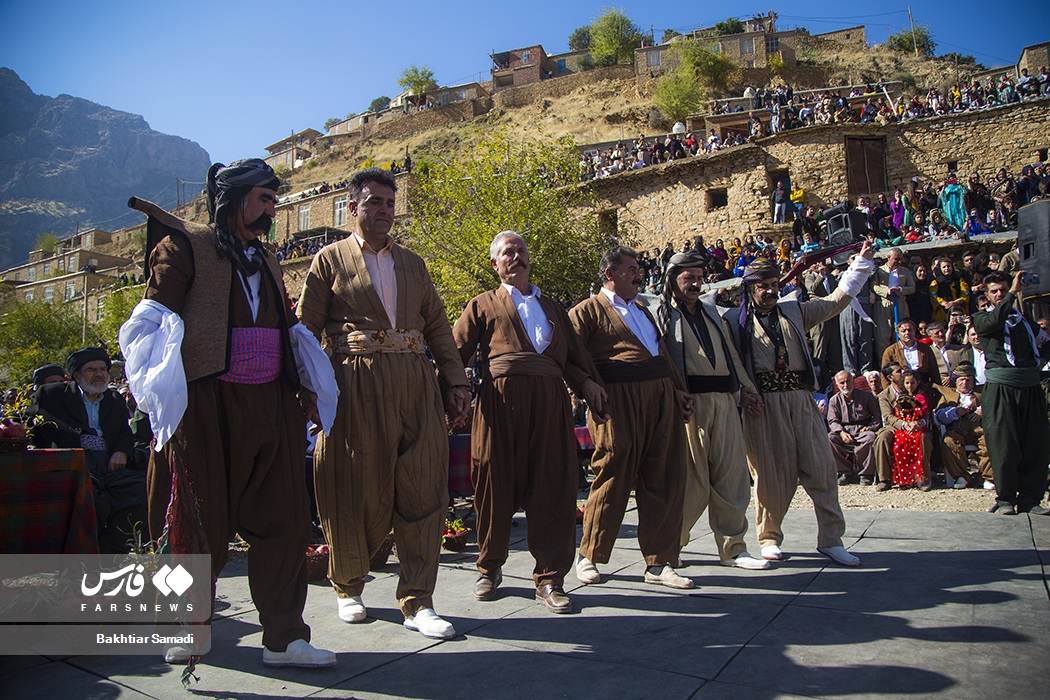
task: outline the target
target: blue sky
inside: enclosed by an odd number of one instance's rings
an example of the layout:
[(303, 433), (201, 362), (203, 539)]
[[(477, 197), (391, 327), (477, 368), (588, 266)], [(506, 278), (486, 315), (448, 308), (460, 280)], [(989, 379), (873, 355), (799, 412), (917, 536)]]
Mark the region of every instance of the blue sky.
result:
[[(66, 93), (145, 117), (153, 129), (197, 141), (216, 161), (263, 155), (265, 146), (303, 127), (322, 130), (325, 119), (363, 111), (375, 96), (396, 94), (400, 70), (412, 63), (430, 66), (440, 84), (451, 85), (487, 77), (489, 53), (539, 43), (550, 53), (567, 51), (567, 37), (574, 28), (591, 22), (604, 6), (618, 6), (646, 31), (652, 25), (658, 38), (666, 27), (685, 32), (699, 25), (708, 27), (732, 14), (740, 18), (777, 8), (780, 30), (801, 26), (814, 33), (860, 24), (867, 25), (869, 43), (909, 26), (905, 4), (809, 0), (726, 5), (660, 0), (608, 3), (538, 1), (510, 3), (494, 2), (307, 2), (184, 0), (176, 3), (120, 0), (31, 2), (8, 0), (0, 4), (0, 25), (5, 29), (0, 48), (0, 65), (15, 70), (34, 92), (51, 96)], [(912, 6), (916, 21), (931, 28), (940, 52), (971, 54), (987, 66), (1013, 64), (1024, 46), (1050, 40), (1047, 0), (1014, 0), (1006, 4), (969, 0), (927, 0)]]

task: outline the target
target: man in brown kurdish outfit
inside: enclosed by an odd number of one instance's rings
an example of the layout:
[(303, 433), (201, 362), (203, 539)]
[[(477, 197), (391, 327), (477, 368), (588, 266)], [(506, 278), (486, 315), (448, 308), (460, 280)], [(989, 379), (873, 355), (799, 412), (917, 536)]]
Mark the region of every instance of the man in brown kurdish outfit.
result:
[(575, 498), (578, 476), (575, 437), (566, 383), (585, 400), (597, 423), (604, 422), (605, 390), (596, 382), (597, 370), (574, 332), (564, 309), (530, 282), (530, 260), (525, 241), (513, 230), (497, 234), (490, 247), (490, 261), (502, 285), (469, 301), (452, 331), (465, 365), (476, 352), (481, 366), (472, 430), (472, 466), (479, 551), (477, 562), (479, 574), (473, 593), (478, 600), (492, 600), (502, 580), (501, 568), (507, 559), (512, 515), (524, 505), (528, 519), (528, 544), (536, 563), (534, 570), (535, 597), (555, 613), (572, 613), (572, 604), (563, 587), (564, 578), (572, 564), (575, 545)]
[[(945, 399), (936, 407), (935, 418), (945, 429), (942, 452), (946, 483), (949, 488), (964, 488), (979, 481), (994, 482), (994, 476), (988, 454), (983, 425), (983, 413), (980, 394), (975, 393), (975, 370), (972, 364), (964, 362), (957, 365), (952, 375), (955, 381), (955, 390), (945, 389)], [(967, 446), (975, 447), (980, 470), (980, 476), (970, 473)]]
[[(309, 645), (310, 631), (302, 616), (307, 594), (306, 548), (309, 542), (309, 505), (304, 474), (307, 417), (320, 423), (315, 395), (326, 381), (334, 391), (334, 380), (310, 372), (308, 344), (323, 359), (322, 349), (291, 313), (279, 265), (257, 238), (270, 230), (279, 182), (272, 169), (259, 159), (246, 159), (227, 166), (213, 165), (208, 174), (208, 203), (214, 227), (184, 222), (151, 204), (134, 199), (134, 205), (150, 215), (148, 229), (163, 236), (150, 255), (145, 297), (121, 329), (120, 342), (132, 391), (144, 411), (148, 412), (161, 451), (152, 454), (148, 472), (150, 537), (159, 538), (164, 533), (173, 552), (182, 546), (166, 521), (174, 475), (187, 477), (199, 502), (202, 532), (212, 558), (213, 577), (218, 575), (226, 561), (228, 544), (236, 531), (251, 545), (248, 556), (249, 584), (263, 630), (263, 663), (269, 666), (332, 666), (336, 655)], [(189, 661), (190, 649), (176, 645), (165, 656), (172, 663)], [(180, 351), (159, 361), (160, 348), (178, 343)], [(184, 331), (163, 337), (184, 324)]]
[[(867, 485), (872, 485), (875, 475), (873, 445), (882, 422), (878, 399), (872, 392), (854, 388), (854, 376), (844, 369), (835, 375), (834, 380), (838, 391), (829, 400), (827, 417), (830, 443), (835, 456), (839, 485), (862, 480)], [(849, 459), (851, 454), (853, 458), (852, 464)]]
[[(315, 453), (315, 488), (322, 527), (331, 546), (329, 577), (336, 592), (340, 620), (360, 623), (367, 615), (362, 596), (370, 559), (393, 528), (400, 565), (400, 579), (396, 594), (406, 627), (433, 639), (454, 637), (454, 627), (434, 613), (433, 602), (448, 495), (448, 440), (444, 413), (458, 421), (469, 408), (468, 384), (443, 305), (422, 259), (393, 241), (389, 234), (394, 221), (396, 183), (391, 173), (374, 168), (355, 173), (349, 183), (349, 209), (355, 220), (355, 235), (324, 247), (315, 257), (305, 281), (298, 309), (301, 319), (332, 353), (341, 396), (331, 435), (319, 438)], [(424, 354), (427, 348), (435, 363)]]
[(683, 421), (691, 416), (692, 400), (660, 339), (654, 319), (636, 297), (643, 279), (634, 250), (618, 246), (605, 252), (598, 271), (605, 284), (598, 294), (572, 308), (568, 316), (595, 363), (608, 392), (611, 419), (599, 425), (592, 414), (587, 420), (596, 449), (590, 466), (595, 475), (586, 506), (583, 535), (575, 572), (585, 585), (602, 581), (596, 566), (609, 561), (632, 488), (636, 491), (638, 511), (638, 541), (647, 566), (644, 581), (676, 588), (694, 588), (694, 582), (677, 574), (670, 564), (679, 560), (685, 476), (685, 437)]

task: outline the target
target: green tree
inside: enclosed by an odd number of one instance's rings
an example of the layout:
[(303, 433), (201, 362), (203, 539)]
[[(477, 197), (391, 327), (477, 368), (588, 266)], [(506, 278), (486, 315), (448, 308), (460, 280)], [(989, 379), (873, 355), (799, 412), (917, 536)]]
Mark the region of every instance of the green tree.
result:
[(119, 345), (118, 338), (120, 326), (129, 319), (136, 304), (142, 299), (144, 291), (144, 285), (119, 288), (105, 297), (102, 304), (102, 313), (98, 322), (92, 328), (91, 333), (98, 344), (107, 348), (114, 357), (119, 351)]
[(496, 233), (508, 229), (517, 231), (528, 244), (532, 268), (532, 282), (552, 297), (573, 301), (585, 298), (596, 277), (599, 258), (611, 239), (602, 232), (584, 190), (578, 187), (580, 153), (572, 140), (513, 141), (501, 130), (486, 135), (461, 161), (436, 163), (425, 173), (419, 172), (419, 180), (409, 202), (411, 218), (403, 235), (409, 247), (424, 257), (452, 320), (457, 318), (463, 305), (473, 296), (498, 284), (489, 262), (488, 247)]
[(418, 98), (423, 96), (427, 90), (437, 87), (433, 77), (433, 72), (426, 66), (418, 66), (412, 64), (403, 70), (397, 82), (400, 88), (409, 90), (411, 95)]
[(82, 316), (75, 310), (83, 305), (73, 304), (14, 301), (6, 308), (4, 316), (0, 320), (0, 371), (9, 382), (30, 383), (33, 369), (46, 364), (55, 363), (63, 366), (68, 355), (82, 346)]
[(60, 237), (52, 233), (42, 233), (37, 236), (35, 243), (35, 250), (54, 251), (58, 246), (61, 241)]
[(919, 55), (925, 58), (933, 58), (936, 47), (932, 32), (926, 27), (916, 26), (914, 31), (907, 29), (889, 36), (886, 43), (889, 48), (895, 51), (905, 53), (914, 53), (917, 47)]
[(949, 52), (939, 57), (941, 60), (946, 61), (960, 65), (972, 66), (977, 69), (984, 70), (984, 66), (976, 61), (975, 57), (971, 55), (965, 55), (955, 52)]
[(653, 104), (671, 121), (684, 121), (691, 114), (695, 114), (706, 96), (704, 88), (698, 83), (694, 75), (680, 64), (676, 69), (664, 75), (659, 78), (653, 91)]
[(377, 112), (385, 110), (389, 107), (391, 100), (389, 96), (382, 95), (372, 100), (369, 105), (367, 111), (372, 112)]
[(612, 56), (612, 64), (633, 62), (634, 50), (640, 47), (643, 37), (641, 30), (623, 11), (610, 8), (605, 10), (594, 22), (590, 29), (591, 49), (597, 63), (601, 63), (603, 57)]
[(668, 28), (664, 30), (661, 39), (661, 43), (667, 43), (673, 38), (681, 35), (681, 33), (673, 29)]
[(714, 52), (701, 42), (697, 41), (683, 41), (672, 44), (672, 49), (676, 52), (680, 65), (687, 69), (702, 86), (714, 91), (725, 91), (730, 79), (736, 70), (737, 66), (731, 59), (719, 53)]
[(767, 67), (773, 75), (779, 76), (784, 72), (786, 65), (784, 60), (780, 52), (767, 54)]
[(723, 22), (719, 22), (714, 25), (715, 34), (722, 36), (743, 33), (745, 28), (741, 21), (733, 17), (729, 17)]
[(589, 49), (591, 44), (591, 28), (588, 24), (574, 30), (570, 35), (568, 39), (568, 44), (570, 51), (581, 51)]
[(325, 131), (327, 131), (334, 125), (343, 120), (335, 117), (325, 119), (324, 126)]

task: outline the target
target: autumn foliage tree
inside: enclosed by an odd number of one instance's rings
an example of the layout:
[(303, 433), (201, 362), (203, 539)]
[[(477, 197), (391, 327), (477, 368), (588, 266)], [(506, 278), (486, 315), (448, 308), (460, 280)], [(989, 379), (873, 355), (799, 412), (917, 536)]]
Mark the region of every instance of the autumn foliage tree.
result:
[(431, 274), (445, 302), (451, 319), (457, 318), (463, 305), (477, 294), (493, 288), (499, 281), (489, 263), (489, 245), (496, 234), (505, 230), (516, 230), (528, 244), (532, 268), (531, 281), (552, 297), (574, 302), (585, 298), (596, 278), (601, 253), (612, 244), (610, 236), (603, 231), (583, 189), (578, 185), (580, 169), (578, 148), (571, 140), (517, 141), (500, 131), (485, 136), (462, 160), (437, 163), (421, 175), (409, 201), (410, 220), (401, 236), (409, 247), (426, 259)]

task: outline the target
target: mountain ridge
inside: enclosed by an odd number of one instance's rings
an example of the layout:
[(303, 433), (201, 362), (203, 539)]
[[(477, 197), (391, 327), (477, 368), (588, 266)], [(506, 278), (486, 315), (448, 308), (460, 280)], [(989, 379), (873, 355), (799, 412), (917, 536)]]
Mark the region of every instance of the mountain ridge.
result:
[(174, 189), (176, 178), (199, 180), (210, 164), (210, 156), (200, 145), (186, 138), (155, 132), (141, 115), (130, 114), (67, 94), (51, 97), (36, 94), (12, 69), (0, 68), (0, 103), (6, 106), (0, 113), (0, 267), (5, 268), (25, 260), (39, 235), (51, 232), (63, 239), (76, 231), (126, 215), (126, 201), (130, 195), (150, 196), (159, 190)]

